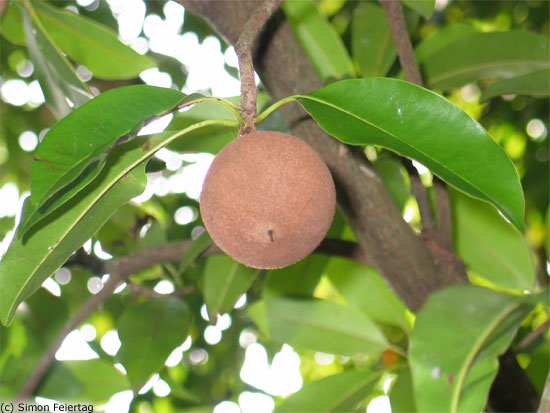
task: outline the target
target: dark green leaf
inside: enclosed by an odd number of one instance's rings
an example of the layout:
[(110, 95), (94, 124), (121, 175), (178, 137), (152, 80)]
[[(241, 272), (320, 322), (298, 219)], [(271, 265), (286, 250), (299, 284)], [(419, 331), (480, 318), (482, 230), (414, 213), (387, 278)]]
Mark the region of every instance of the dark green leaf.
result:
[(92, 20), (69, 11), (51, 7), (46, 3), (34, 2), (38, 16), (48, 33), (56, 44), (69, 56), (74, 60), (82, 64), (93, 73), (95, 77), (106, 79), (130, 79), (138, 76), (140, 72), (155, 66), (155, 62), (147, 56), (141, 55), (128, 46), (119, 41), (117, 35), (108, 28)]
[(111, 396), (122, 391), (129, 390), (129, 384), (125, 375), (119, 371), (111, 364), (99, 359), (93, 359), (91, 360), (83, 360), (65, 361), (61, 363), (47, 376), (46, 380), (38, 392), (39, 396), (54, 399), (68, 401), (91, 403), (104, 403), (108, 402)]
[(147, 301), (134, 308), (127, 309), (116, 323), (121, 345), (120, 349), (116, 356), (117, 360), (123, 364), (127, 371), (128, 378), (135, 392), (139, 390), (153, 374), (162, 369), (166, 360), (172, 351), (185, 340), (191, 319), (188, 307), (182, 300), (171, 297), (166, 297)]
[(497, 81), (491, 84), (482, 94), (481, 101), (487, 100), (496, 96), (508, 94), (514, 94), (527, 95), (537, 97), (545, 97), (550, 95), (550, 69), (544, 69), (516, 77)]
[[(504, 151), (477, 122), (463, 111), (439, 95), (404, 81), (386, 78), (373, 78), (369, 79), (345, 80), (330, 85), (309, 94), (298, 96), (298, 100), (319, 124), (330, 134), (346, 143), (358, 145), (376, 144), (421, 162), (450, 184), (472, 196), (490, 202), (498, 208), (522, 231), (524, 226), (524, 199), (517, 171)], [(365, 105), (365, 101), (374, 103)]]
[(303, 388), (284, 401), (279, 407), (275, 409), (275, 413), (281, 413), (286, 412), (290, 413), (303, 412), (319, 413), (322, 412), (348, 412), (353, 411), (356, 405), (367, 397), (371, 392), (375, 384), (380, 377), (381, 372), (367, 371), (368, 372), (356, 371), (349, 371), (342, 373), (326, 377), (320, 380), (306, 384)]
[(431, 88), (449, 90), (486, 78), (510, 78), (550, 67), (550, 47), (548, 38), (528, 32), (517, 31), (476, 33), (460, 39), (423, 60), (423, 69), (427, 82)]
[(203, 275), (202, 287), (204, 298), (208, 311), (210, 320), (215, 320), (216, 315), (230, 312), (241, 295), (245, 293), (259, 272), (259, 270), (247, 267), (238, 263), (231, 258), (225, 255), (217, 255), (208, 258)]
[(378, 4), (363, 2), (358, 5), (353, 12), (352, 25), (352, 44), (353, 56), (357, 63), (362, 77), (381, 76), (385, 76), (391, 67), (397, 55), (395, 47), (384, 10)]
[[(175, 90), (143, 85), (137, 85), (110, 90), (98, 96), (60, 121), (51, 129), (37, 148), (31, 168), (31, 207), (22, 222), (23, 232), (33, 224), (59, 207), (92, 181), (103, 168), (105, 155), (125, 136), (136, 132), (150, 118), (168, 112), (184, 100), (185, 95)], [(54, 194), (68, 185), (62, 193)]]
[(298, 40), (306, 52), (322, 79), (339, 79), (354, 75), (354, 69), (351, 60), (341, 39), (332, 26), (319, 11), (315, 3), (311, 0), (303, 0), (301, 1), (293, 1), (283, 2), (282, 7), (287, 17)]
[(249, 314), (261, 330), (275, 341), (286, 343), (298, 348), (345, 355), (369, 354), (382, 352), (390, 346), (382, 333), (374, 323), (366, 316), (356, 310), (334, 302), (311, 298), (295, 298), (279, 296), (269, 296), (265, 300), (253, 304), (249, 309)]
[(531, 303), (526, 303), (523, 297), (503, 294), (476, 286), (454, 286), (433, 294), (417, 316), (411, 340), (410, 361), (417, 407), (421, 412), (466, 412), (481, 411), (485, 406), (489, 389), (498, 369), (498, 356), (505, 352), (513, 338), (520, 323), (535, 305)]
[(506, 288), (525, 290), (530, 290), (534, 288), (535, 277), (531, 254), (525, 240), (521, 234), (501, 217), (499, 213), (488, 205), (451, 189), (449, 193), (451, 201), (453, 216), (453, 233), (455, 250), (469, 270), (496, 285)]
[(434, 12), (435, 0), (401, 0), (405, 5), (414, 10), (427, 19), (431, 18)]
[(406, 308), (396, 295), (391, 291), (377, 272), (373, 269), (351, 260), (336, 258), (331, 258), (327, 267), (325, 273), (341, 295), (344, 297), (350, 306), (360, 311), (373, 320), (383, 323), (397, 326), (401, 328), (405, 331), (410, 331), (411, 327), (406, 315)]
[(145, 189), (146, 179), (143, 167), (135, 169), (129, 175), (126, 163), (128, 154), (121, 151), (113, 152), (113, 161), (110, 167), (105, 168), (93, 184), (84, 189), (80, 194), (52, 213), (48, 219), (37, 225), (23, 237), (16, 236), (0, 263), (0, 321), (6, 325), (11, 323), (17, 306), (30, 295), (54, 272), (63, 264), (70, 255), (97, 231), (120, 206), (139, 194)]
[(29, 55), (33, 63), (44, 94), (55, 115), (59, 119), (69, 114), (73, 108), (67, 101), (68, 97), (74, 107), (79, 107), (92, 98), (92, 91), (80, 80), (71, 64), (37, 19), (36, 15), (31, 19), (27, 10), (23, 10), (23, 24)]

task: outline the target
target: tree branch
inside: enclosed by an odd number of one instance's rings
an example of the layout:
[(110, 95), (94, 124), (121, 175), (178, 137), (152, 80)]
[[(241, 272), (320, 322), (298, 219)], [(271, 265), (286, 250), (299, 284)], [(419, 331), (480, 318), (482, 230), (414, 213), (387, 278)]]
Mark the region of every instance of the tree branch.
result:
[(266, 0), (260, 6), (256, 8), (244, 26), (243, 31), (235, 46), (235, 50), (239, 60), (239, 71), (241, 83), (241, 115), (245, 121), (241, 133), (248, 133), (255, 130), (255, 125), (254, 120), (257, 115), (257, 90), (254, 75), (254, 67), (252, 57), (252, 46), (258, 34), (266, 22), (279, 5), (282, 0)]
[(403, 12), (403, 8), (399, 0), (378, 0), (385, 11), (401, 65), (409, 82), (417, 84), (419, 86), (424, 86), (417, 61), (415, 56), (407, 29)]

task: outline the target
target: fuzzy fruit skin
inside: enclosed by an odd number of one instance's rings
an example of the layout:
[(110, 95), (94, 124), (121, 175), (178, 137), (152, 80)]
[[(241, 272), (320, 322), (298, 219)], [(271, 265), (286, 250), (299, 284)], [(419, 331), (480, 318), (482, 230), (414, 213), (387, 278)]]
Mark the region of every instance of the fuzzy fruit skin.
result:
[(237, 138), (224, 147), (215, 158), (206, 176), (200, 199), (200, 211), (206, 228), (216, 245), (224, 252), (237, 261), (254, 268), (271, 269), (286, 267), (306, 257), (320, 244), (330, 227), (335, 212), (336, 194), (333, 179), (326, 165), (316, 152), (306, 143), (290, 135), (278, 132), (253, 132)]

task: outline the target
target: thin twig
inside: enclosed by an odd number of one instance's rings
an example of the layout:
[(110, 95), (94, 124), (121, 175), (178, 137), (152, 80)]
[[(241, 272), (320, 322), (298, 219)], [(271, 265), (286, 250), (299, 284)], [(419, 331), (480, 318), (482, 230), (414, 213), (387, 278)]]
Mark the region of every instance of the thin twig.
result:
[(403, 8), (399, 0), (379, 0), (385, 11), (401, 65), (405, 73), (407, 80), (412, 83), (423, 86), (423, 82), (407, 29), (403, 12)]
[[(122, 283), (127, 281), (129, 276), (158, 263), (177, 261), (181, 260), (192, 241), (180, 241), (149, 248), (133, 254), (105, 262), (104, 272), (111, 275), (102, 290), (90, 298), (57, 336), (45, 352), (16, 396), (16, 403), (30, 398), (53, 362), (56, 353), (67, 336), (94, 312)], [(315, 252), (322, 254), (336, 255), (356, 260), (368, 265), (357, 244), (353, 242), (333, 239), (325, 239)], [(136, 292), (152, 298), (158, 298), (166, 295), (156, 293), (136, 284), (130, 283), (130, 288)], [(177, 290), (170, 295), (183, 296), (195, 291), (195, 285), (182, 289)], [(218, 247), (212, 246), (203, 252), (202, 256), (206, 256), (221, 253)]]
[(518, 345), (515, 352), (518, 353), (527, 347), (538, 337), (547, 329), (550, 327), (550, 320), (546, 320), (545, 322), (533, 331), (526, 336)]
[(257, 105), (256, 107), (257, 91), (254, 75), (254, 68), (252, 58), (252, 46), (258, 34), (266, 22), (279, 5), (282, 0), (265, 0), (254, 12), (245, 25), (242, 33), (238, 41), (235, 46), (235, 50), (239, 60), (239, 69), (241, 84), (241, 115), (245, 121), (241, 133), (248, 133), (255, 130), (254, 120), (257, 115)]

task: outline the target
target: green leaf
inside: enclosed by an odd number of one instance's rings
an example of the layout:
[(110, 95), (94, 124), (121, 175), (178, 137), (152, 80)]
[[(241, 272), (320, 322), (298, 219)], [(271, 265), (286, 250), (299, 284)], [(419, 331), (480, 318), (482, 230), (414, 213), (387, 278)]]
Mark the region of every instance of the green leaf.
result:
[(289, 412), (287, 413), (304, 412), (318, 413), (323, 412), (349, 412), (354, 410), (355, 406), (369, 395), (380, 376), (382, 372), (370, 371), (365, 372), (359, 371), (348, 371), (343, 373), (332, 375), (316, 381), (307, 384), (300, 390), (284, 401), (275, 411), (277, 413)]
[(423, 61), (428, 57), (448, 47), (453, 43), (463, 38), (475, 33), (479, 31), (473, 26), (455, 23), (444, 27), (429, 37), (421, 41), (415, 48), (415, 55), (419, 63)]
[(402, 212), (410, 195), (410, 190), (408, 176), (405, 169), (400, 161), (392, 157), (383, 154), (382, 153), (372, 165), (388, 189), (392, 197), (396, 203), (400, 211)]
[(121, 342), (121, 346), (115, 358), (122, 363), (127, 371), (127, 375), (134, 391), (139, 390), (151, 376), (163, 368), (165, 362), (171, 352), (185, 340), (191, 320), (190, 312), (187, 306), (182, 300), (171, 297), (150, 300), (127, 310), (122, 314), (117, 323), (118, 334)]
[(476, 33), (460, 39), (435, 53), (424, 60), (422, 65), (426, 80), (430, 88), (448, 90), (486, 78), (510, 78), (550, 67), (550, 46), (548, 38), (528, 32), (517, 31)]
[[(148, 120), (155, 116), (159, 116), (171, 110), (184, 100), (185, 95), (175, 90), (143, 85), (136, 85), (110, 90), (98, 96), (60, 121), (51, 129), (37, 148), (31, 167), (31, 199), (32, 205), (22, 222), (22, 233), (32, 225), (62, 205), (93, 180), (104, 166), (105, 157), (112, 148), (139, 129)], [(63, 188), (63, 192), (55, 194)]]
[(3, 37), (12, 43), (19, 45), (25, 45), (25, 35), (22, 23), (22, 16), (20, 8), (13, 2), (7, 5), (2, 15), (0, 22), (0, 30)]
[(119, 207), (145, 190), (146, 178), (143, 167), (136, 169), (127, 175), (128, 171), (126, 163), (129, 154), (119, 150), (112, 153), (112, 165), (104, 169), (95, 181), (75, 197), (51, 214), (49, 218), (36, 226), (23, 237), (16, 236), (0, 263), (0, 320), (5, 325), (11, 323), (17, 306), (30, 295), (53, 273), (62, 265), (71, 254), (96, 232)]
[(185, 271), (206, 249), (213, 245), (213, 241), (207, 231), (204, 231), (199, 237), (192, 242), (187, 250), (184, 255), (180, 264), (179, 271), (181, 273)]
[(383, 334), (369, 318), (356, 310), (334, 302), (312, 298), (297, 298), (278, 296), (269, 296), (265, 300), (253, 304), (249, 309), (249, 315), (262, 331), (274, 340), (278, 342), (288, 343), (294, 347), (302, 349), (309, 349), (329, 353), (345, 355), (367, 354), (378, 353), (390, 347)]
[(379, 145), (423, 163), (434, 173), (453, 186), (474, 197), (490, 202), (498, 208), (522, 231), (524, 226), (524, 199), (517, 171), (505, 152), (477, 122), (463, 111), (444, 98), (430, 91), (401, 80), (385, 78), (371, 78), (369, 79), (345, 80), (332, 84), (306, 95), (297, 96), (299, 101), (324, 130), (345, 143), (360, 145)]
[(34, 2), (39, 18), (51, 37), (69, 57), (82, 64), (93, 73), (95, 77), (103, 79), (129, 79), (137, 77), (141, 72), (155, 66), (155, 62), (147, 56), (141, 55), (131, 48), (118, 40), (117, 34), (105, 26), (85, 17), (69, 11), (52, 7), (46, 3)]
[(418, 313), (413, 331), (409, 355), (416, 401), (419, 412), (467, 412), (480, 411), (484, 408), (490, 387), (498, 369), (498, 356), (505, 352), (513, 338), (520, 323), (533, 307), (534, 303), (526, 303), (523, 297), (503, 294), (476, 286), (454, 286), (430, 295), (423, 309)]
[(352, 46), (353, 56), (359, 66), (359, 70), (362, 77), (381, 76), (385, 76), (388, 72), (396, 58), (397, 54), (384, 10), (378, 4), (362, 2), (354, 9), (352, 20)]
[[(203, 152), (217, 154), (225, 145), (238, 136), (238, 126), (213, 125), (207, 128), (202, 128), (191, 133), (190, 139), (177, 140), (168, 146), (169, 149), (182, 153), (199, 153)], [(177, 112), (166, 129), (175, 131), (183, 129), (198, 122), (200, 122), (210, 119), (221, 119), (234, 120), (235, 118), (231, 112), (225, 107), (213, 102), (205, 102), (181, 112)]]
[(527, 95), (535, 97), (545, 97), (550, 95), (550, 69), (545, 69), (508, 79), (497, 81), (491, 84), (482, 94), (481, 101), (485, 101), (496, 96), (510, 94), (514, 94)]
[(83, 360), (65, 361), (56, 366), (50, 374), (46, 377), (45, 381), (41, 386), (38, 392), (39, 396), (53, 399), (62, 400), (78, 401), (88, 403), (105, 403), (109, 401), (110, 397), (116, 393), (123, 391), (128, 390), (130, 386), (125, 375), (119, 371), (111, 364), (99, 359), (93, 359), (91, 360)]
[(225, 121), (221, 120), (209, 120), (178, 132), (165, 132), (150, 136), (140, 136), (125, 144), (117, 146), (109, 155), (106, 166), (95, 180), (78, 194), (29, 231), (21, 238), (16, 235), (6, 254), (0, 262), (0, 321), (5, 324), (10, 323), (18, 304), (35, 291), (42, 283), (47, 278), (63, 264), (73, 251), (79, 247), (97, 231), (121, 205), (143, 192), (146, 184), (145, 163), (154, 153), (177, 138), (197, 128)]
[(306, 52), (322, 79), (326, 80), (331, 78), (336, 79), (340, 79), (354, 75), (354, 69), (350, 58), (340, 36), (336, 32), (332, 26), (319, 11), (315, 3), (311, 0), (302, 0), (300, 1), (291, 1), (283, 2), (281, 6), (285, 13), (298, 40)]
[(403, 4), (410, 8), (414, 10), (422, 16), (427, 19), (431, 18), (434, 12), (435, 0), (401, 0)]
[(207, 307), (210, 320), (215, 320), (217, 314), (221, 314), (230, 312), (241, 295), (245, 293), (259, 272), (259, 270), (247, 267), (238, 263), (231, 258), (225, 255), (216, 255), (208, 258), (203, 274), (202, 287), (205, 302)]
[(91, 99), (93, 95), (89, 88), (80, 80), (71, 64), (37, 19), (33, 9), (31, 7), (32, 19), (27, 9), (23, 10), (23, 24), (29, 56), (33, 63), (45, 97), (55, 116), (59, 119), (70, 113), (72, 109), (66, 99), (70, 99), (74, 107), (79, 107)]
[(396, 326), (401, 328), (405, 331), (410, 331), (411, 328), (406, 316), (406, 307), (394, 293), (389, 288), (385, 283), (376, 270), (365, 266), (355, 261), (339, 258), (331, 258), (325, 272), (331, 282), (339, 292), (345, 299), (350, 306), (360, 311), (371, 319), (379, 322)]
[(399, 372), (398, 376), (392, 386), (389, 394), (392, 413), (412, 413), (417, 411), (415, 403), (413, 388), (412, 378), (410, 369), (408, 368)]
[(469, 270), (492, 283), (505, 288), (525, 290), (533, 290), (535, 281), (535, 275), (529, 249), (523, 236), (501, 217), (499, 213), (488, 205), (464, 195), (456, 191), (449, 189), (453, 215), (453, 233), (455, 250)]

